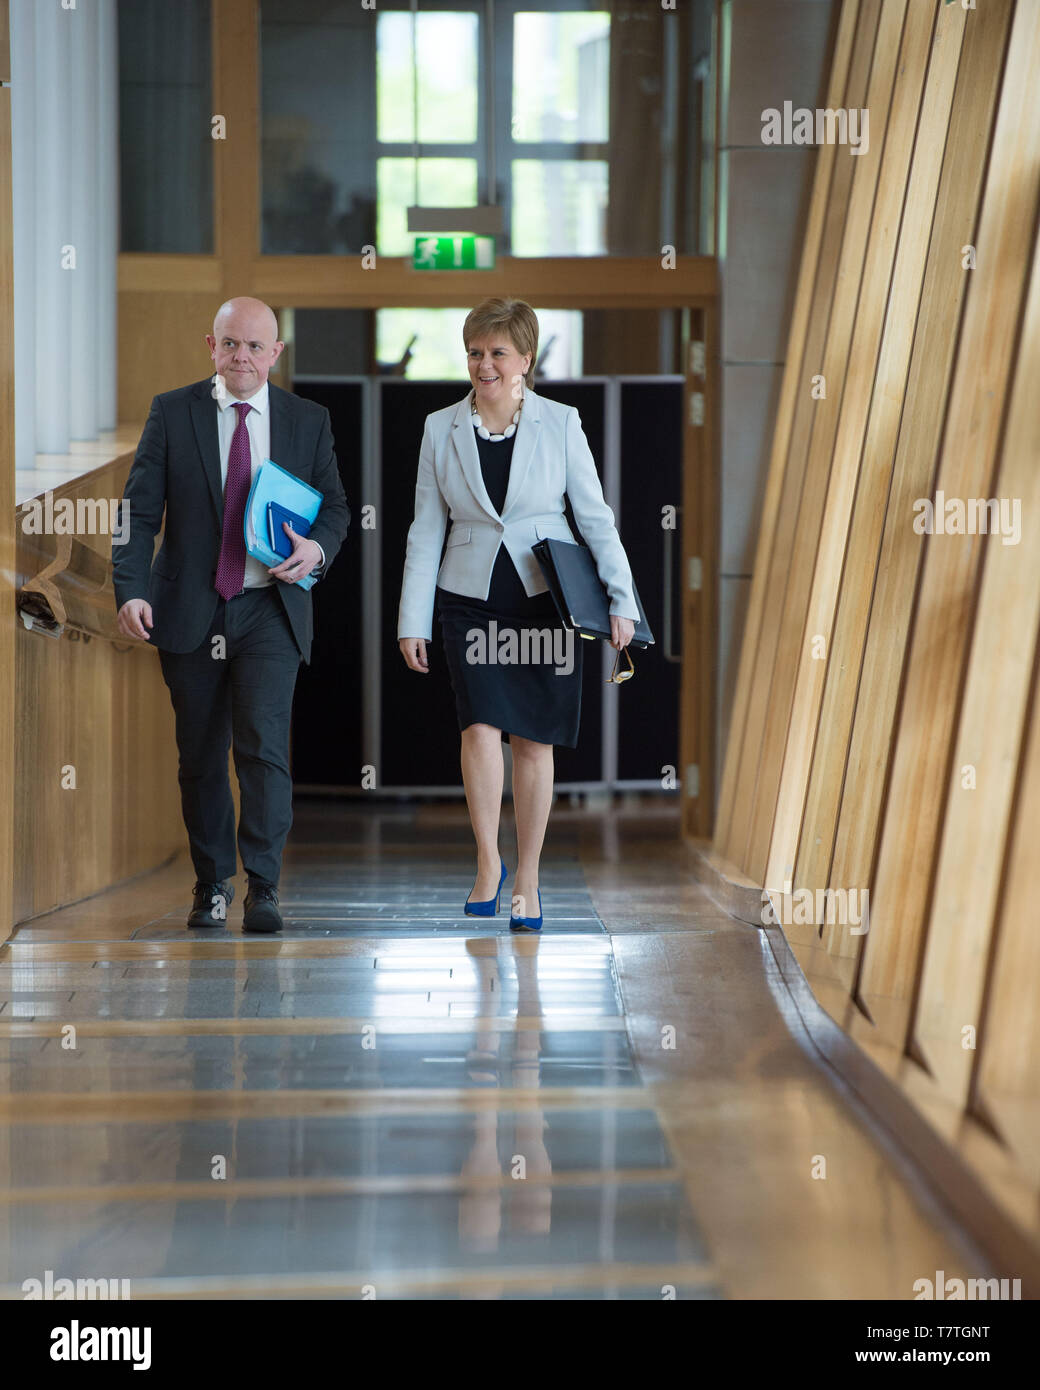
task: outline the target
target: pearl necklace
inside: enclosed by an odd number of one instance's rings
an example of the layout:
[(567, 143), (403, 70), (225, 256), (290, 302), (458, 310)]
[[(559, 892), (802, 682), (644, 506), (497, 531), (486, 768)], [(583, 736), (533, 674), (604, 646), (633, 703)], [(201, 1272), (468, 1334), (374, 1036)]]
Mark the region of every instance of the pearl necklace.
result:
[(510, 437), (515, 433), (523, 405), (523, 399), (512, 418), (512, 422), (508, 425), (503, 433), (491, 434), (484, 424), (476, 408), (474, 392), (473, 404), (471, 406), (471, 422), (480, 437), (491, 442), (499, 442)]

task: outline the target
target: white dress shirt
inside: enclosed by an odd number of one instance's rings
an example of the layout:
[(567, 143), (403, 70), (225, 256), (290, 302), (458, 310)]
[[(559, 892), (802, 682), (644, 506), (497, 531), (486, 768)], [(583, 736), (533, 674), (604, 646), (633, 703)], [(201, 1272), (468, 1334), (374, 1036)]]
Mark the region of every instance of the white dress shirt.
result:
[[(266, 380), (259, 390), (245, 402), (241, 402), (229, 393), (225, 393), (222, 401), (218, 397), (218, 434), (222, 491), (226, 489), (229, 454), (239, 415), (233, 408), (236, 404), (247, 403), (251, 408), (245, 419), (250, 445), (251, 467), (251, 482), (264, 459), (270, 458), (270, 434), (269, 389)], [(243, 584), (246, 589), (264, 587), (280, 582), (270, 575), (266, 564), (247, 553)], [(320, 570), (325, 564), (324, 552), (320, 546), (321, 555)]]

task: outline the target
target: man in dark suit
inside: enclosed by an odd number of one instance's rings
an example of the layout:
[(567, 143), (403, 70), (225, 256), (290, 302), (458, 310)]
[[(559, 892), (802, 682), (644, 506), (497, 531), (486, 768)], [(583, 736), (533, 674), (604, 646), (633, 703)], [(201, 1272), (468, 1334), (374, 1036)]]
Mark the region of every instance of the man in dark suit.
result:
[[(273, 311), (259, 300), (241, 296), (220, 306), (208, 342), (216, 377), (155, 396), (123, 494), (129, 514), (129, 540), (113, 547), (113, 575), (120, 631), (156, 645), (175, 713), (182, 809), (197, 879), (189, 927), (216, 927), (225, 923), (236, 869), (234, 808), (228, 774), (228, 748), (232, 746), (240, 791), (238, 847), (248, 877), (244, 929), (269, 932), (282, 929), (277, 893), (283, 847), (292, 821), (292, 789), (288, 755), (292, 698), (300, 661), (310, 661), (313, 602), (296, 580), (311, 573), (324, 574), (347, 534), (350, 514), (339, 477), (328, 410), (268, 383), (268, 373), (283, 349)], [(285, 562), (270, 568), (244, 551), (243, 518), (251, 479), (267, 457), (324, 494), (321, 508), (306, 539), (285, 526), (293, 548)], [(166, 512), (163, 543), (152, 565), (154, 540)]]

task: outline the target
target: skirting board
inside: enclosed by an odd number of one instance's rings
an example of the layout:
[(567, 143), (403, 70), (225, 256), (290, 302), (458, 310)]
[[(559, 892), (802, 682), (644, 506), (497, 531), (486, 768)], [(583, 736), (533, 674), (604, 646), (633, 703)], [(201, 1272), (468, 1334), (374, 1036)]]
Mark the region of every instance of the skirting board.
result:
[(780, 926), (764, 926), (761, 921), (762, 888), (712, 850), (709, 842), (687, 841), (694, 858), (694, 874), (730, 917), (761, 929), (811, 1044), (879, 1125), (889, 1143), (909, 1157), (922, 1180), (975, 1243), (988, 1254), (997, 1270), (1021, 1280), (1022, 1299), (1040, 1298), (1040, 1249), (987, 1191), (972, 1168), (929, 1122), (898, 1084), (885, 1074), (831, 1017), (816, 998)]
[(1040, 1249), (985, 1188), (972, 1168), (929, 1122), (903, 1090), (877, 1066), (819, 1004), (779, 925), (762, 928), (791, 998), (814, 1046), (865, 1106), (893, 1143), (911, 1157), (928, 1185), (980, 1248), (987, 1252), (999, 1274), (1021, 1279), (1021, 1298), (1036, 1299), (1040, 1294)]
[(758, 927), (762, 926), (762, 887), (714, 851), (709, 841), (687, 840), (687, 846), (693, 856), (693, 873), (715, 901), (734, 919)]

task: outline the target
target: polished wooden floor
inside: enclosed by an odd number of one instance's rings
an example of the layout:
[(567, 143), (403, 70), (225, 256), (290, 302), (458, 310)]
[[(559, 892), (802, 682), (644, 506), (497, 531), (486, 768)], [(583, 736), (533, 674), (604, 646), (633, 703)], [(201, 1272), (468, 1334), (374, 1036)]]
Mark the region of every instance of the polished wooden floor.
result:
[[(286, 931), (273, 939), (241, 934), (241, 883), (226, 931), (187, 932), (192, 875), (186, 858), (130, 884), (22, 925), (0, 954), (0, 1295), (20, 1299), (27, 1278), (128, 1279), (132, 1298), (348, 1297), (465, 1299), (911, 1299), (917, 1278), (986, 1276), (989, 1268), (813, 1050), (764, 932), (728, 919), (694, 880), (672, 811), (636, 801), (554, 809), (542, 880), (544, 934), (511, 936), (506, 912), (486, 924), (459, 914), (472, 882), (471, 836), (461, 807), (299, 805), (281, 884)], [(516, 865), (509, 822), (501, 839), (508, 866)]]

